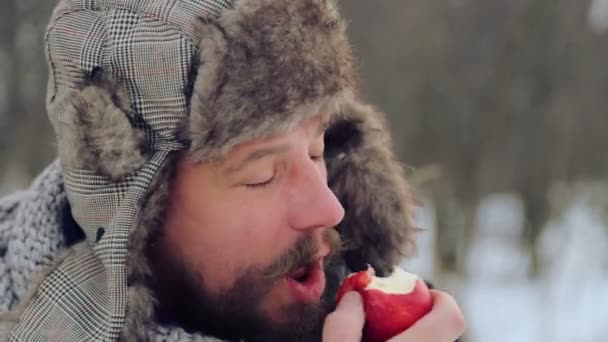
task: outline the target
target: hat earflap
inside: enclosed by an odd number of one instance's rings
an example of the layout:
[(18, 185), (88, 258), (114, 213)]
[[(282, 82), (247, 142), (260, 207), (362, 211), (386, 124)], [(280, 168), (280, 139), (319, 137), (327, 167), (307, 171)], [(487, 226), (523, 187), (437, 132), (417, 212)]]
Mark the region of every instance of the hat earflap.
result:
[(114, 180), (118, 180), (142, 166), (146, 161), (146, 144), (144, 131), (135, 125), (135, 114), (131, 108), (128, 94), (117, 82), (103, 76), (96, 68), (89, 78), (80, 88), (69, 93), (64, 97), (64, 101), (58, 101), (59, 105), (63, 107), (52, 120), (57, 134), (59, 155), (64, 167), (90, 170)]
[(415, 229), (412, 220), (413, 199), (404, 176), (403, 168), (395, 158), (391, 149), (390, 135), (385, 123), (384, 115), (371, 106), (352, 101), (342, 109), (342, 116), (329, 129), (326, 134), (326, 158), (329, 184), (345, 209), (345, 216), (339, 227), (345, 246), (344, 256), (347, 266), (353, 271), (365, 269), (369, 263), (381, 275), (389, 273), (394, 265), (401, 263), (403, 258), (413, 254)]

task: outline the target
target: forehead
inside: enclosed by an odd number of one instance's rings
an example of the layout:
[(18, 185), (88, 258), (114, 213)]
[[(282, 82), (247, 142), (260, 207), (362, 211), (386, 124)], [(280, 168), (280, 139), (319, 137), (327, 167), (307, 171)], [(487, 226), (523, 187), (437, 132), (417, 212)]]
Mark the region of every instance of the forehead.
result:
[(246, 158), (260, 150), (276, 148), (290, 149), (300, 144), (310, 145), (311, 144), (319, 144), (322, 146), (324, 142), (324, 134), (330, 123), (327, 116), (317, 116), (300, 122), (282, 131), (271, 133), (267, 136), (235, 144), (231, 147), (222, 155), (207, 161), (198, 161), (190, 155), (186, 154), (182, 160), (192, 162), (197, 165), (208, 165), (223, 170), (234, 162)]
[(258, 147), (284, 143), (288, 143), (296, 144), (300, 142), (303, 143), (308, 143), (322, 137), (323, 134), (327, 126), (325, 120), (319, 117), (314, 118), (302, 121), (291, 127), (279, 132), (276, 132), (268, 136), (262, 137), (258, 139), (252, 140), (235, 145), (228, 155), (235, 154)]

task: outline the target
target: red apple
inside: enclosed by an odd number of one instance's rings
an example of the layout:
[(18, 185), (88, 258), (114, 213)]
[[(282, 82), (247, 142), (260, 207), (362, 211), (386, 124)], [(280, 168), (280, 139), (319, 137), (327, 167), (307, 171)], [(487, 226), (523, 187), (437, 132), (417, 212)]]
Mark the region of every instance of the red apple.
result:
[(384, 278), (376, 277), (371, 266), (368, 270), (351, 274), (343, 282), (337, 293), (337, 301), (341, 299), (344, 294), (350, 291), (357, 291), (362, 297), (366, 319), (364, 330), (364, 339), (369, 342), (384, 342), (408, 328), (432, 309), (432, 299), (430, 291), (424, 282), (416, 275), (405, 271), (399, 267), (395, 267), (391, 275)]

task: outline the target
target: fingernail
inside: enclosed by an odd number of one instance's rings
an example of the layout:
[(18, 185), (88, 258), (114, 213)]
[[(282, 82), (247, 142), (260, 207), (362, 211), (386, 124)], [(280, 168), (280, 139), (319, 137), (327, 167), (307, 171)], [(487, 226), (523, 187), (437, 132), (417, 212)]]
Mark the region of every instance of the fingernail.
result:
[(350, 291), (343, 296), (342, 300), (338, 303), (338, 308), (351, 309), (358, 307), (362, 305), (362, 300), (360, 294), (354, 291)]

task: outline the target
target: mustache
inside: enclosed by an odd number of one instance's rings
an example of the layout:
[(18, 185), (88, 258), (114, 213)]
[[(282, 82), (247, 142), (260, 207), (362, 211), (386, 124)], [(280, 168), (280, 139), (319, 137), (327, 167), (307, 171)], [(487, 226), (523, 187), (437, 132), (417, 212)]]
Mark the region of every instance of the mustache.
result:
[[(262, 276), (267, 279), (275, 279), (295, 271), (301, 267), (314, 261), (315, 256), (318, 254), (320, 247), (312, 235), (306, 235), (298, 240), (294, 246), (280, 256), (268, 267), (262, 272)], [(338, 231), (334, 227), (324, 230), (322, 238), (323, 242), (329, 245), (331, 251), (328, 259), (342, 251), (342, 240)]]

